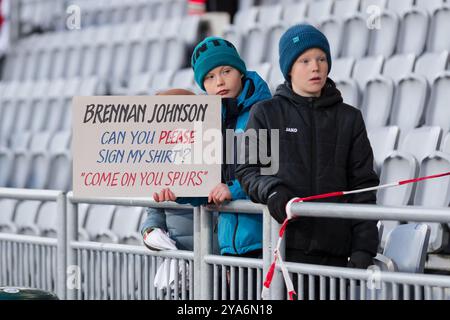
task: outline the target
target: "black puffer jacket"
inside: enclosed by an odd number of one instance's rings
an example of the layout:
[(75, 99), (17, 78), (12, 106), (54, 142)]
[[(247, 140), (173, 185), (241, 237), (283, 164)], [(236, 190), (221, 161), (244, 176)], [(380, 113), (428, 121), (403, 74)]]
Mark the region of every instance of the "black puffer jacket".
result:
[[(287, 83), (279, 86), (273, 99), (259, 103), (253, 107), (246, 129), (279, 129), (279, 169), (275, 175), (261, 175), (261, 164), (252, 164), (247, 155), (246, 163), (238, 166), (236, 174), (243, 188), (254, 202), (266, 204), (269, 195), (277, 185), (283, 184), (299, 197), (304, 197), (324, 193), (378, 186), (379, 180), (373, 169), (373, 153), (367, 135), (361, 112), (357, 109), (344, 103), (340, 94), (332, 80), (328, 79), (320, 98), (307, 98), (297, 95)], [(309, 255), (328, 255), (340, 257), (349, 257), (353, 253), (362, 251), (375, 257), (378, 244), (378, 233), (375, 221), (368, 221), (330, 218), (310, 218), (304, 217), (288, 223), (285, 247), (300, 250)], [(376, 203), (376, 196), (375, 192), (370, 192), (321, 200), (323, 202)], [(272, 150), (270, 144), (275, 142), (269, 139), (268, 150)]]

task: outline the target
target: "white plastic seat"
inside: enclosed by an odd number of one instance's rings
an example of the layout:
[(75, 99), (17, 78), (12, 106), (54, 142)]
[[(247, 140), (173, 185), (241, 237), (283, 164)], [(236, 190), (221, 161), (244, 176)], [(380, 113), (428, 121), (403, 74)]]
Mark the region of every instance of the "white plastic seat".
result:
[(387, 127), (369, 128), (368, 131), (368, 137), (373, 151), (375, 163), (378, 172), (380, 172), (384, 161), (389, 155), (393, 153), (396, 148), (398, 137), (399, 129), (395, 126), (391, 126)]
[(142, 207), (118, 207), (115, 212), (112, 224), (111, 230), (114, 234), (118, 236), (119, 243), (133, 244), (137, 245), (142, 243), (142, 238), (138, 230), (141, 217), (142, 213)]
[(17, 200), (9, 199), (0, 199), (0, 233), (15, 233), (17, 232), (17, 228), (13, 221), (14, 221), (14, 219), (15, 209), (18, 202)]
[(48, 237), (56, 238), (57, 236), (58, 225), (57, 222), (57, 203), (54, 201), (46, 201), (40, 206), (39, 211), (37, 216), (37, 220), (36, 224), (39, 230), (41, 236)]
[(395, 55), (387, 59), (384, 64), (383, 67), (382, 75), (388, 77), (392, 79), (397, 83), (400, 79), (405, 77), (409, 74), (413, 72), (415, 61), (416, 58), (414, 54), (402, 54), (398, 55)]
[(444, 132), (450, 131), (450, 110), (449, 106), (450, 98), (450, 71), (436, 79), (432, 87), (429, 101), (426, 112), (425, 124), (431, 126), (438, 126), (442, 128)]
[(424, 9), (414, 8), (404, 13), (402, 20), (400, 24), (400, 28), (396, 50), (397, 54), (407, 54), (412, 53), (417, 56), (421, 54), (424, 50), (427, 35), (428, 31), (429, 21), (429, 15)]
[(366, 86), (364, 92), (362, 106), (363, 117), (368, 128), (379, 127), (387, 125), (391, 109), (395, 86), (394, 82), (389, 78), (379, 76), (369, 81)]
[(17, 228), (17, 232), (20, 234), (39, 236), (39, 230), (36, 224), (36, 219), (39, 208), (41, 205), (41, 201), (28, 200), (24, 200), (17, 204), (16, 208), (16, 212), (14, 222)]

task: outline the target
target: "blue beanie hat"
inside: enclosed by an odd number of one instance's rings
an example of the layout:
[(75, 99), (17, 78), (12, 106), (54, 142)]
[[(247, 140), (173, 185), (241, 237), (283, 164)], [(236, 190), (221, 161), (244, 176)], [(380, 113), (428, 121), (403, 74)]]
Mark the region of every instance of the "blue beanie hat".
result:
[(195, 81), (201, 89), (205, 90), (203, 83), (204, 77), (213, 69), (219, 66), (230, 66), (235, 68), (243, 74), (246, 74), (246, 66), (244, 62), (240, 57), (235, 47), (227, 40), (217, 37), (207, 37), (195, 47), (191, 59), (191, 65), (193, 69)]
[(311, 25), (305, 24), (291, 26), (282, 36), (279, 42), (279, 62), (281, 71), (284, 77), (288, 81), (290, 81), (289, 73), (295, 60), (305, 51), (312, 48), (319, 48), (325, 52), (328, 64), (328, 74), (330, 71), (332, 62), (331, 58), (329, 42), (323, 33)]

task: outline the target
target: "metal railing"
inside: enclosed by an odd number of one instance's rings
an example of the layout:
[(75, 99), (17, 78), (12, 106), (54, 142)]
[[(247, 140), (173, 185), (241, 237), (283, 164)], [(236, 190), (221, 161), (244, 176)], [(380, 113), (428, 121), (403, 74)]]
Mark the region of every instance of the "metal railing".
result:
[(41, 190), (0, 188), (0, 198), (20, 200), (57, 201), (57, 239), (11, 234), (0, 234), (0, 277), (2, 285), (17, 286), (29, 286), (54, 292), (62, 299), (66, 299), (65, 281), (66, 283), (66, 196), (62, 191)]
[[(188, 205), (180, 205), (173, 203), (157, 203), (149, 199), (136, 198), (82, 199), (56, 191), (0, 188), (0, 198), (25, 200), (58, 201), (58, 222), (57, 239), (11, 234), (0, 234), (0, 285), (29, 286), (56, 292), (61, 299), (260, 299), (263, 278), (270, 265), (280, 225), (271, 218), (265, 206), (242, 200), (238, 200), (221, 207), (205, 206), (194, 208), (194, 252), (179, 251), (153, 252), (141, 246), (78, 241), (78, 204), (83, 203), (166, 208), (192, 208)], [(450, 277), (441, 275), (416, 274), (353, 269), (321, 266), (287, 262), (287, 266), (301, 299), (450, 299)], [(243, 212), (251, 214), (263, 214), (263, 258), (259, 259), (213, 255), (213, 235), (212, 212)], [(317, 203), (299, 203), (292, 206), (293, 214), (300, 217), (322, 217), (434, 222), (450, 222), (450, 208), (400, 207), (389, 207), (369, 205)], [(180, 271), (175, 273), (174, 285), (170, 286), (167, 272), (166, 289), (156, 289), (153, 284), (156, 271), (165, 259), (173, 259)], [(281, 272), (277, 269), (270, 292), (272, 299), (285, 299), (286, 294)]]

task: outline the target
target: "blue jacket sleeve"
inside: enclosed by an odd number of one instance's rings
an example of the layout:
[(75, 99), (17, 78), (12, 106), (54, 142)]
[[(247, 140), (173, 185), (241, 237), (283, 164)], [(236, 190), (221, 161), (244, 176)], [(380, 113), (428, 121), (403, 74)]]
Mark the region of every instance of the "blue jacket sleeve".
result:
[(189, 204), (193, 206), (198, 206), (202, 205), (207, 204), (208, 198), (206, 197), (177, 197), (176, 202), (180, 204)]
[(167, 231), (166, 219), (166, 215), (164, 209), (151, 208), (147, 208), (146, 210), (147, 214), (147, 218), (146, 219), (141, 226), (140, 231), (141, 229), (141, 234), (143, 235), (146, 229), (151, 228), (159, 228), (164, 230)]
[(248, 197), (247, 195), (242, 188), (238, 180), (236, 179), (228, 183), (228, 186), (232, 196), (232, 200), (244, 199), (248, 199)]

